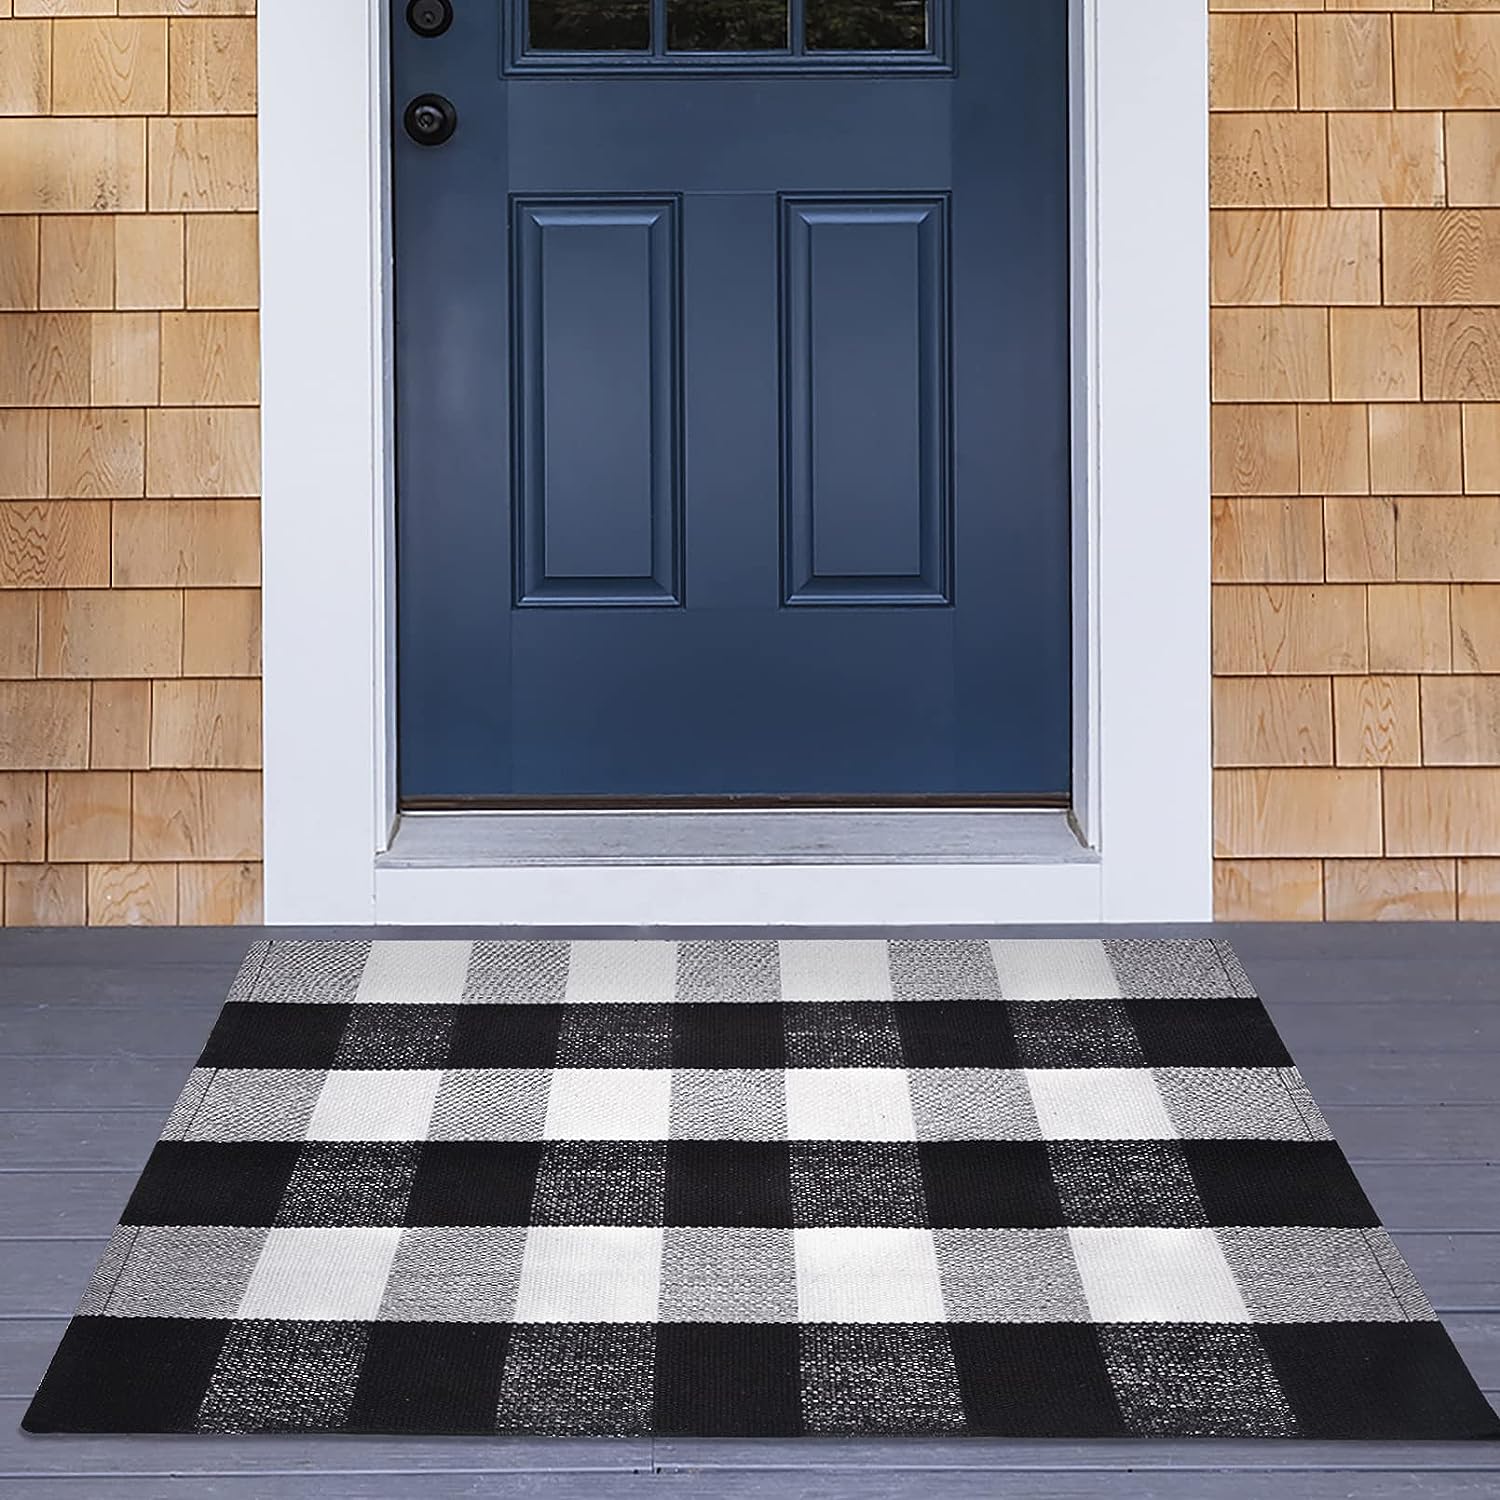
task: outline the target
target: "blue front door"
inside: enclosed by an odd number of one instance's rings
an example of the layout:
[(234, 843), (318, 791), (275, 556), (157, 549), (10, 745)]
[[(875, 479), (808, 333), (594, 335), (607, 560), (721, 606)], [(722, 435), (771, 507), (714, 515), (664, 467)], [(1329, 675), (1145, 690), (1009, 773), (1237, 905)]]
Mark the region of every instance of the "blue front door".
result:
[(452, 0), (393, 0), (400, 785), (407, 805), (539, 799), (1063, 799), (1070, 783), (1067, 11), (1065, 0)]

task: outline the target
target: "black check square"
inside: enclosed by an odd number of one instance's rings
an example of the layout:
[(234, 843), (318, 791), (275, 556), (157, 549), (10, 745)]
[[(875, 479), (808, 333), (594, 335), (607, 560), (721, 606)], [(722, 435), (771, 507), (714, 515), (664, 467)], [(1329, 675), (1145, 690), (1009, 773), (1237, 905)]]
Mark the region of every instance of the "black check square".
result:
[(349, 1432), (425, 1434), (444, 1424), (457, 1433), (493, 1432), (512, 1325), (498, 1322), (420, 1322), (388, 1321), (373, 1323), (353, 1398), (344, 1425)]
[(795, 1434), (802, 1429), (802, 1387), (798, 1326), (786, 1323), (663, 1323), (656, 1330), (654, 1430), (659, 1434), (737, 1436), (751, 1437), (768, 1432)]
[[(196, 1428), (199, 1405), (211, 1379), (226, 1338), (236, 1326), (233, 1320), (162, 1317), (80, 1317), (72, 1319), (22, 1425), (34, 1432), (191, 1432)], [(156, 1372), (155, 1378), (143, 1378), (145, 1372)]]
[(784, 1069), (788, 1064), (788, 1050), (781, 1006), (754, 1002), (725, 1002), (717, 1004), (678, 1005), (671, 1008), (671, 1066), (689, 1069)]
[(1190, 1140), (1179, 1143), (1202, 1203), (1206, 1222), (1216, 1225), (1283, 1225), (1376, 1227), (1380, 1219), (1335, 1141)]
[(1245, 998), (1224, 998), (1210, 1000), (1143, 999), (1126, 1002), (1132, 1024), (1141, 1043), (1145, 1066), (1260, 1067), (1289, 1067), (1293, 1063), (1261, 1002)]
[(531, 1223), (542, 1149), (540, 1141), (429, 1141), (422, 1147), (406, 1213), (406, 1223), (412, 1226), (513, 1226)]
[(201, 1068), (238, 1068), (325, 1070), (332, 1066), (352, 1010), (350, 1005), (288, 1002), (272, 1004), (234, 1002), (224, 1005), (197, 1066)]
[(550, 1069), (556, 1066), (563, 1007), (559, 1004), (478, 1004), (461, 1006), (452, 1032), (447, 1066), (457, 1069)]
[(155, 1147), (122, 1216), (122, 1223), (165, 1225), (237, 1225), (264, 1226), (274, 1223), (303, 1148), (296, 1142), (202, 1142), (162, 1141)]
[(903, 1003), (895, 1007), (906, 1065), (915, 1068), (1011, 1068), (1021, 1065), (1007, 1005), (992, 1002), (936, 1001)]
[(665, 1224), (672, 1227), (780, 1227), (793, 1223), (790, 1144), (783, 1141), (692, 1141), (673, 1141), (666, 1146)]
[(953, 1141), (924, 1141), (917, 1147), (926, 1206), (926, 1222), (936, 1228), (1052, 1228), (1067, 1223), (1044, 1142), (957, 1140)]
[(971, 1434), (1039, 1439), (1064, 1438), (1083, 1432), (1098, 1438), (1125, 1437), (1127, 1430), (1116, 1399), (1096, 1325), (1078, 1322), (1036, 1323), (951, 1323), (947, 1328)]

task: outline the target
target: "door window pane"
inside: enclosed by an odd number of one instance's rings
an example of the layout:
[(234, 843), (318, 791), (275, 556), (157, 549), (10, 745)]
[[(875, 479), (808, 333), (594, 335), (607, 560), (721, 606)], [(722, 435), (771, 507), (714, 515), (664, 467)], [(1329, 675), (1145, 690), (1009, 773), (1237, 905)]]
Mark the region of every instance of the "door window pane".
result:
[(529, 46), (537, 51), (649, 51), (651, 47), (651, 0), (529, 0)]
[(919, 51), (928, 49), (928, 0), (806, 0), (806, 45), (809, 50), (880, 51)]
[(673, 51), (782, 51), (788, 47), (789, 0), (668, 0), (668, 48)]

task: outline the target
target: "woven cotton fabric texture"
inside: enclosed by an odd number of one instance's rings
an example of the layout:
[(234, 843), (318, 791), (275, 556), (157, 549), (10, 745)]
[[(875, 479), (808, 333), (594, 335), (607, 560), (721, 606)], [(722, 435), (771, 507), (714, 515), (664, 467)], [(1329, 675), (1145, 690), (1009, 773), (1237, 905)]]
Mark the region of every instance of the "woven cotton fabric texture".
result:
[(255, 945), (27, 1416), (31, 1431), (1170, 1437), (1460, 1438), (1500, 1436), (1500, 1428), (1342, 1155), (1232, 952), (1212, 941), (768, 941), (272, 943)]

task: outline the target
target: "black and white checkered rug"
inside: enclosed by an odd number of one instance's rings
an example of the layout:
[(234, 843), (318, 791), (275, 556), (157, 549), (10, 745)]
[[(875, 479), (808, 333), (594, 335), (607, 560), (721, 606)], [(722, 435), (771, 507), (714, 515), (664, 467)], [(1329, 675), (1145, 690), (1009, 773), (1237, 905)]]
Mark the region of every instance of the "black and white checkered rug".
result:
[(1350, 1170), (1230, 949), (1208, 941), (769, 941), (260, 943), (254, 948), (26, 1418), (31, 1431), (129, 1431), (784, 1435), (1483, 1437), (1500, 1428)]

